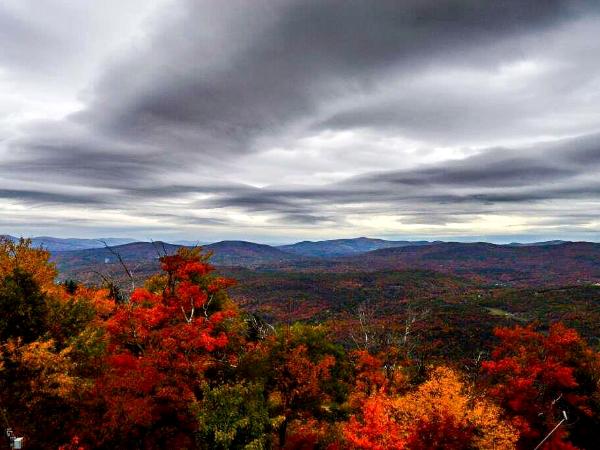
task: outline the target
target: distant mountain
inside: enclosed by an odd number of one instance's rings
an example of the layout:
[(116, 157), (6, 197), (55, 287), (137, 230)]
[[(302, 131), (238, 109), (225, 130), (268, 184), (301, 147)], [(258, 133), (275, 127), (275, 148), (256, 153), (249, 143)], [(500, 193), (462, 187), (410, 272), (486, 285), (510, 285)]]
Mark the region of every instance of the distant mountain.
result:
[[(351, 239), (340, 239), (317, 241), (303, 241), (288, 245), (272, 246), (241, 241), (222, 241), (218, 243), (210, 244), (206, 241), (192, 240), (180, 240), (169, 242), (170, 245), (193, 247), (198, 246), (207, 247), (212, 246), (235, 250), (234, 253), (244, 256), (249, 245), (263, 246), (256, 250), (256, 255), (264, 254), (266, 260), (283, 260), (290, 259), (266, 248), (279, 250), (289, 254), (312, 258), (330, 258), (350, 256), (381, 249), (411, 246), (423, 246), (441, 243), (443, 241), (398, 241), (360, 237)], [(52, 252), (57, 252), (81, 250), (103, 248), (105, 243), (110, 247), (139, 242), (134, 239), (126, 238), (102, 238), (92, 239), (70, 238), (59, 238), (48, 236), (31, 237), (33, 247), (42, 247)], [(513, 242), (503, 246), (520, 247), (559, 245), (570, 242), (559, 240), (528, 243)], [(3, 235), (12, 240), (17, 241), (18, 237)], [(265, 252), (271, 252), (271, 256), (266, 256)]]
[[(51, 252), (68, 251), (98, 248), (104, 247), (104, 242), (110, 246), (115, 246), (135, 242), (135, 239), (121, 238), (106, 238), (90, 239), (68, 238), (59, 238), (47, 236), (32, 237), (32, 246), (38, 248), (42, 247)], [(4, 236), (16, 242), (19, 238), (12, 236), (6, 235)]]
[(297, 260), (299, 257), (272, 246), (244, 241), (223, 241), (203, 246), (203, 249), (214, 252), (211, 261), (214, 265), (228, 266), (236, 266), (251, 267), (261, 265), (287, 262)]
[(547, 241), (528, 243), (523, 243), (513, 242), (506, 245), (511, 246), (525, 247), (528, 246), (538, 246), (555, 245), (559, 245), (564, 244), (569, 242), (571, 241), (557, 240), (550, 240), (552, 241)]
[(209, 243), (207, 242), (196, 240), (176, 240), (178, 241), (174, 241), (170, 242), (171, 244), (184, 246), (188, 247), (203, 246)]
[[(123, 270), (117, 257), (117, 253), (132, 271), (147, 275), (158, 270), (158, 257), (167, 254), (173, 254), (182, 246), (159, 241), (155, 242), (137, 242), (105, 248), (98, 248), (69, 251), (54, 251), (51, 258), (56, 264), (62, 278), (69, 277), (86, 279), (91, 272), (119, 272)], [(218, 266), (251, 268), (259, 266), (284, 264), (299, 260), (299, 256), (286, 253), (271, 246), (242, 241), (223, 241), (201, 247), (206, 251), (212, 251), (211, 263)]]
[(277, 248), (286, 252), (307, 257), (312, 257), (327, 258), (354, 255), (380, 249), (410, 246), (416, 246), (431, 245), (430, 241), (393, 241), (362, 237), (351, 239), (342, 239), (318, 241), (304, 241), (289, 245), (278, 246)]
[(409, 246), (376, 250), (356, 256), (341, 258), (324, 262), (327, 270), (341, 271), (348, 270), (391, 270), (424, 269), (470, 277), (476, 277), (496, 284), (525, 285), (547, 284), (552, 285), (565, 284), (595, 283), (600, 280), (600, 244), (587, 242), (570, 242), (559, 244), (546, 244), (522, 246), (498, 245), (487, 243), (457, 243), (447, 242), (423, 246)]
[(109, 248), (104, 247), (79, 250), (61, 251), (57, 251), (53, 252), (52, 259), (59, 263), (65, 261), (76, 261), (83, 264), (107, 264), (119, 261), (115, 253), (118, 253), (124, 261), (143, 261), (156, 260), (162, 255), (175, 253), (180, 246), (157, 241), (158, 242), (136, 242), (113, 246)]
[(59, 280), (74, 279), (84, 283), (99, 284), (105, 279), (126, 280), (125, 272), (116, 254), (121, 257), (127, 267), (141, 285), (146, 278), (159, 271), (159, 256), (175, 253), (181, 246), (158, 241), (156, 242), (136, 242), (104, 248), (98, 248), (69, 251), (60, 251), (52, 252), (51, 260), (55, 263), (59, 273)]
[[(297, 253), (263, 244), (241, 241), (222, 241), (202, 247), (214, 254), (211, 261), (215, 266), (306, 272), (327, 272), (399, 270), (429, 270), (483, 281), (487, 284), (521, 286), (598, 283), (600, 279), (600, 244), (585, 242), (550, 243), (535, 245), (520, 246), (483, 243), (430, 243), (358, 239), (354, 240), (325, 241), (320, 243), (300, 243), (295, 246), (281, 246), (288, 249), (292, 247)], [(62, 277), (72, 277), (78, 279), (89, 279), (89, 274), (104, 271), (122, 272), (118, 259), (111, 250), (104, 248), (70, 251), (54, 251), (53, 256)], [(141, 275), (153, 273), (158, 269), (158, 255), (173, 253), (181, 246), (159, 242), (136, 242), (112, 247), (113, 251), (117, 253)], [(399, 246), (366, 251), (371, 245), (395, 245)], [(350, 256), (322, 256), (328, 254), (337, 254), (354, 251)]]

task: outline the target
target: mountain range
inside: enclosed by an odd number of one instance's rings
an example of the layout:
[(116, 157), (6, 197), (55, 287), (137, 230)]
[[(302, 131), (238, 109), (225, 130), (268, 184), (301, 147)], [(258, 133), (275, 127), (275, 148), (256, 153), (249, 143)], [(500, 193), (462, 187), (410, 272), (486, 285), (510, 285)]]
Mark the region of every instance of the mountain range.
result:
[[(304, 257), (317, 258), (325, 258), (349, 256), (386, 248), (395, 248), (411, 246), (422, 246), (441, 243), (444, 241), (427, 241), (423, 240), (415, 241), (399, 241), (360, 237), (359, 238), (312, 241), (303, 241), (291, 244), (273, 246), (238, 240), (224, 241), (213, 243), (197, 240), (178, 240), (167, 243), (170, 245), (191, 247), (200, 245), (205, 248), (218, 250), (225, 258), (242, 256), (247, 253), (246, 258), (263, 257), (276, 260), (290, 258), (276, 251)], [(73, 238), (60, 238), (48, 236), (31, 237), (32, 247), (43, 248), (51, 252), (57, 252), (96, 249), (102, 249), (107, 245), (112, 247), (130, 244), (145, 244), (149, 247), (156, 247), (150, 242), (144, 242), (129, 238), (95, 238), (91, 239)], [(560, 240), (526, 243), (513, 242), (504, 246), (522, 247), (556, 245), (568, 242)], [(0, 235), (0, 236), (16, 241), (20, 238), (10, 235)], [(128, 250), (141, 249), (141, 245), (136, 245)], [(122, 250), (128, 251), (126, 247)], [(162, 240), (157, 242), (162, 244)]]
[[(342, 239), (315, 241), (304, 241), (286, 245), (272, 246), (243, 241), (222, 241), (214, 243), (208, 243), (204, 241), (184, 240), (169, 242), (169, 245), (184, 246), (191, 247), (200, 245), (208, 249), (215, 249), (227, 259), (229, 255), (236, 257), (242, 257), (246, 252), (246, 259), (258, 256), (268, 259), (289, 259), (283, 253), (309, 257), (329, 257), (348, 256), (378, 249), (418, 245), (427, 245), (433, 243), (428, 241), (396, 241), (362, 237), (351, 239)], [(112, 247), (141, 242), (128, 238), (103, 238), (91, 239), (69, 238), (59, 238), (46, 236), (31, 237), (33, 247), (42, 247), (51, 252), (58, 252), (106, 248), (105, 244)], [(121, 249), (127, 252), (142, 248), (138, 245)], [(19, 239), (10, 235), (2, 235), (14, 241)], [(149, 248), (154, 248), (153, 243), (145, 242)]]
[[(500, 245), (482, 242), (474, 243), (411, 241), (389, 241), (377, 239), (358, 238), (315, 242), (306, 241), (291, 245), (273, 246), (243, 241), (223, 241), (203, 246), (203, 250), (212, 252), (211, 262), (218, 267), (243, 268), (262, 271), (331, 272), (398, 270), (429, 270), (478, 279), (487, 283), (502, 285), (534, 285), (546, 283), (565, 284), (596, 283), (600, 281), (600, 244), (587, 242), (550, 242), (521, 245), (510, 244)], [(52, 252), (52, 257), (62, 275), (88, 279), (81, 274), (112, 268), (119, 271), (118, 253), (124, 261), (134, 264), (143, 274), (157, 270), (159, 256), (173, 253), (182, 246), (159, 242), (135, 242), (111, 247)]]
[(307, 257), (336, 257), (354, 255), (380, 249), (387, 248), (428, 245), (433, 243), (428, 241), (394, 241), (361, 237), (352, 239), (342, 239), (318, 241), (304, 241), (289, 245), (283, 245), (276, 247), (285, 252)]
[[(38, 248), (44, 248), (51, 252), (62, 251), (69, 251), (99, 248), (104, 247), (104, 243), (110, 246), (116, 246), (131, 243), (136, 241), (135, 239), (121, 238), (103, 238), (91, 239), (69, 238), (59, 238), (47, 236), (39, 236), (31, 238), (32, 246)], [(0, 235), (0, 237), (8, 238), (13, 241), (18, 241), (20, 238), (10, 235)]]

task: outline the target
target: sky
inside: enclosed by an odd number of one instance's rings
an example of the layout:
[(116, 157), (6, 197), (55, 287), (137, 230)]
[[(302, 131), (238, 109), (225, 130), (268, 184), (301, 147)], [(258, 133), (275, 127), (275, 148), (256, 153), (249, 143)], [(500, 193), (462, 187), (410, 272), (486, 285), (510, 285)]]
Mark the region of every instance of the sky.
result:
[(363, 236), (409, 239), (485, 240), (500, 242), (558, 239), (600, 241), (600, 3), (596, 0), (276, 0), (126, 0), (2, 0), (0, 10), (0, 234), (195, 240), (243, 239), (272, 243)]

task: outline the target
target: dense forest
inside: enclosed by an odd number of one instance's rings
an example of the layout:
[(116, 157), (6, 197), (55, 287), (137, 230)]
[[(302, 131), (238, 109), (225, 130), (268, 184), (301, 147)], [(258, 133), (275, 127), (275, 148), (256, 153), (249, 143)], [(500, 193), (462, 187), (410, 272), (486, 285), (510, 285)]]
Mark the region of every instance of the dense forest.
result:
[[(60, 283), (49, 253), (25, 240), (0, 239), (0, 403), (6, 427), (24, 438), (24, 448), (39, 449), (383, 449), (526, 449), (565, 450), (597, 448), (600, 437), (600, 354), (598, 350), (598, 287), (582, 285), (546, 291), (520, 287), (490, 291), (465, 279), (430, 271), (381, 270), (367, 273), (327, 273), (308, 279), (306, 274), (256, 276), (244, 271), (217, 272), (200, 248), (182, 248), (160, 258), (160, 272), (140, 282), (132, 277), (130, 287), (107, 280), (95, 287), (69, 280)], [(274, 297), (300, 290), (305, 291), (305, 301), (275, 301)]]

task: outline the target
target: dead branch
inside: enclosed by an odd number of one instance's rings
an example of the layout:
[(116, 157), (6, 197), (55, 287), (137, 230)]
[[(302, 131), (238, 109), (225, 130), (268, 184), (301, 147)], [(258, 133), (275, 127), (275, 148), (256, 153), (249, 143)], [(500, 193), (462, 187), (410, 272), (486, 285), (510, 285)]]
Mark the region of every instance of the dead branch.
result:
[(124, 270), (126, 274), (130, 280), (131, 284), (131, 289), (132, 293), (134, 291), (136, 287), (135, 280), (132, 273), (127, 266), (122, 258), (120, 254), (111, 247), (104, 241), (100, 241), (105, 245), (105, 248), (109, 250), (117, 259)]

